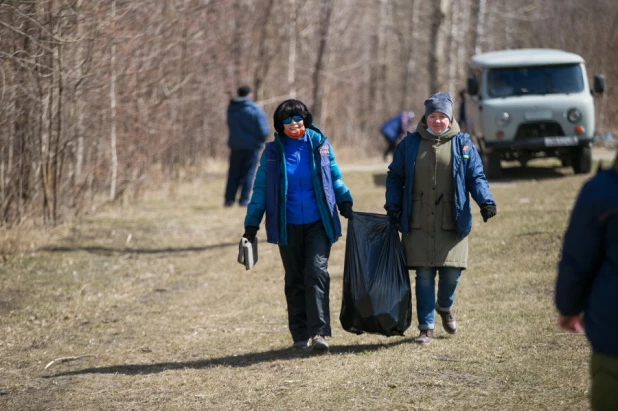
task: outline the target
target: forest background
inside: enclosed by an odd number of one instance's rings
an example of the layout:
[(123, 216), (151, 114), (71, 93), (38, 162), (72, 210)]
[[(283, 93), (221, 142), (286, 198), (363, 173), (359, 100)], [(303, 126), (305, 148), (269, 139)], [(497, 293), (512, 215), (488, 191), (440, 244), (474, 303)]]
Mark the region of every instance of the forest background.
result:
[(613, 51), (617, 49), (618, 2), (611, 0), (237, 0), (119, 0), (97, 1), (69, 0), (0, 0), (0, 225), (55, 223), (90, 212), (106, 202), (139, 198), (147, 186), (199, 177), (213, 163), (224, 161), (228, 154), (225, 115), (227, 104), (241, 83), (253, 86), (256, 99), (270, 117), (279, 101), (293, 96), (307, 103), (341, 159), (375, 156), (384, 144), (377, 129), (384, 120), (399, 110), (423, 111), (422, 101), (433, 91), (449, 91), (454, 97), (465, 85), (468, 58), (476, 53), (507, 48), (539, 47), (561, 49), (584, 56), (590, 76), (601, 73), (607, 78), (606, 93), (597, 102), (597, 134), (614, 130), (610, 120), (618, 112), (614, 85), (618, 72)]

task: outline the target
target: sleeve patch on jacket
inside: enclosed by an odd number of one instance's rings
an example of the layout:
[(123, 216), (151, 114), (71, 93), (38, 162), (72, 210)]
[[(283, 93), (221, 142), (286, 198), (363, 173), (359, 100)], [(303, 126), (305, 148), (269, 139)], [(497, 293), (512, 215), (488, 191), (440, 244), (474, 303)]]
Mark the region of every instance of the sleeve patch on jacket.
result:
[(319, 150), (320, 155), (324, 157), (325, 156), (329, 156), (330, 153), (329, 150), (328, 146), (321, 146)]

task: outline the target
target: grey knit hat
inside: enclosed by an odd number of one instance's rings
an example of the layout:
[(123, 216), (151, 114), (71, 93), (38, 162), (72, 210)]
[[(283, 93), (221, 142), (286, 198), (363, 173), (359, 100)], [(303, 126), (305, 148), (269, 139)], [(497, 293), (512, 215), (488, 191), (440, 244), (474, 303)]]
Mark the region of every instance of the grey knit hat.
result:
[(453, 118), (452, 109), (453, 111), (453, 101), (449, 93), (445, 92), (439, 92), (432, 95), (424, 102), (425, 108), (425, 119), (432, 113), (437, 112), (443, 113), (448, 117), (451, 122)]

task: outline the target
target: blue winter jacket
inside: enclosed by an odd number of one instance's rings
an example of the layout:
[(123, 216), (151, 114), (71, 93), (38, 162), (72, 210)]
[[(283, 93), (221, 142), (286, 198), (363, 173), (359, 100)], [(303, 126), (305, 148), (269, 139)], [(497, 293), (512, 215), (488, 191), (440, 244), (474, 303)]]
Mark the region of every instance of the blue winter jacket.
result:
[(268, 120), (263, 110), (247, 97), (238, 97), (231, 100), (227, 110), (227, 121), (229, 132), (228, 146), (233, 150), (258, 150), (262, 148), (269, 132)]
[(575, 203), (564, 238), (562, 256), (558, 266), (558, 273), (555, 292), (555, 304), (561, 315), (574, 316), (584, 313), (585, 332), (591, 344), (593, 352), (618, 357), (618, 176), (618, 169), (601, 171), (583, 186)]
[[(287, 179), (284, 145), (285, 139), (275, 133), (274, 141), (267, 143), (262, 154), (254, 183), (252, 197), (248, 206), (244, 226), (259, 226), (266, 212), (266, 231), (267, 241), (274, 244), (287, 245), (287, 223), (286, 219)], [(323, 225), (332, 245), (341, 235), (341, 225), (337, 211), (337, 205), (347, 201), (353, 202), (349, 189), (345, 186), (331, 147), (326, 136), (313, 124), (305, 130), (313, 152), (311, 164), (312, 178)]]
[(383, 124), (380, 130), (381, 132), (388, 141), (395, 142), (403, 133), (403, 128), (404, 120), (407, 129), (407, 118), (402, 120), (402, 116), (407, 115), (403, 113), (399, 113), (392, 117)]
[[(479, 206), (496, 204), (490, 192), (488, 184), (485, 176), (481, 159), (469, 135), (460, 132), (452, 138), (452, 143), (454, 202), (453, 216), (456, 223), (456, 232), (457, 238), (463, 238), (471, 232), (472, 218), (469, 193)], [(404, 234), (408, 234), (413, 202), (413, 187), (416, 159), (421, 139), (420, 135), (416, 132), (412, 133), (408, 132), (406, 137), (397, 147), (387, 173), (386, 186), (386, 203), (384, 207), (387, 211), (402, 211), (400, 219), (400, 231)]]

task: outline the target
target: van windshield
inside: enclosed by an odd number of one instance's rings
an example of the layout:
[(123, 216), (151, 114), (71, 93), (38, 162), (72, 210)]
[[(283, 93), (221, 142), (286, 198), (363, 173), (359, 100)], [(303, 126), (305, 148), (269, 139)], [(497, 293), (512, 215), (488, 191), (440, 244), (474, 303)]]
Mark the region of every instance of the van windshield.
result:
[(492, 97), (503, 97), (519, 95), (537, 95), (582, 92), (584, 85), (582, 71), (578, 64), (571, 65), (563, 65), (523, 67), (517, 67), (497, 69), (489, 69), (487, 78), (488, 94)]

